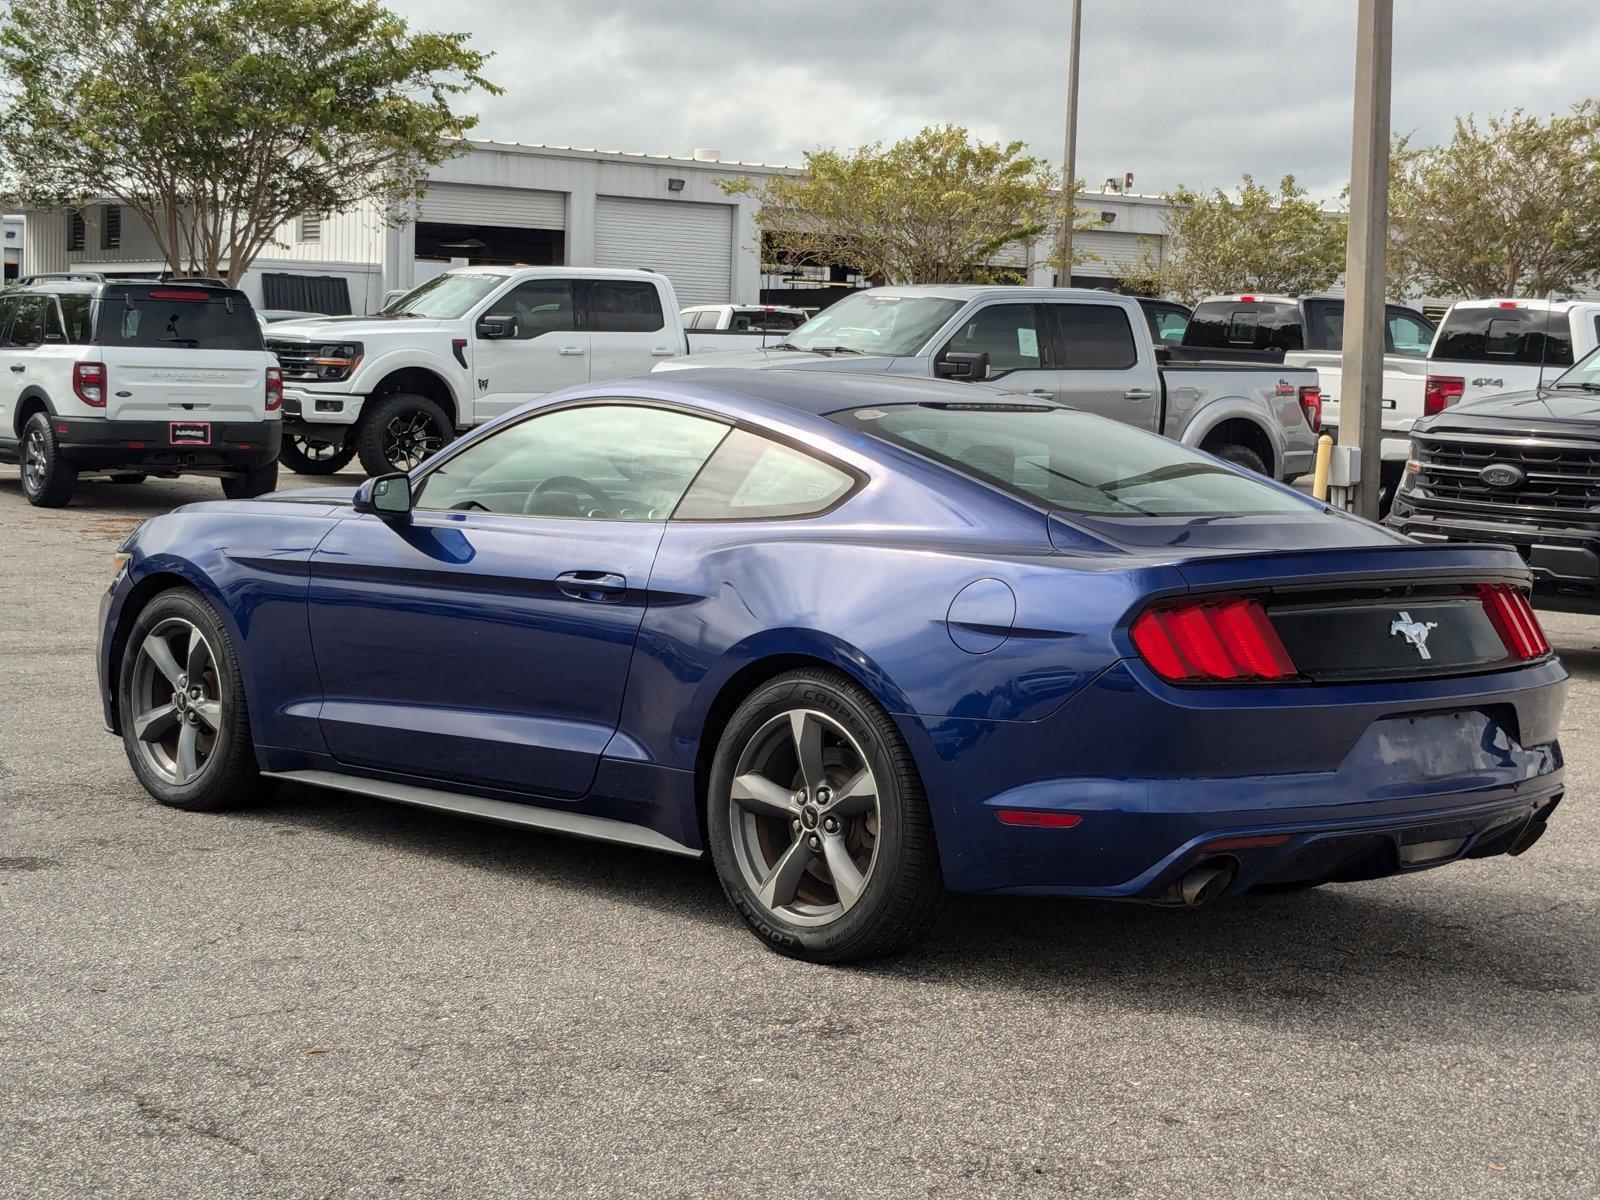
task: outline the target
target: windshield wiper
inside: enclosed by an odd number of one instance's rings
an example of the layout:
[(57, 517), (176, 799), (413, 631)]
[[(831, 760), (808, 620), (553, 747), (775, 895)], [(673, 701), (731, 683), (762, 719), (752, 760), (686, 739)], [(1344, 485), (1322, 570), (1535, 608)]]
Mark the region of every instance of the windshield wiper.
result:
[(198, 339), (174, 336), (172, 337), (163, 337), (156, 339), (161, 342), (168, 344), (180, 345), (186, 348), (194, 348), (198, 346)]
[(867, 353), (853, 347), (838, 345), (826, 347), (813, 347), (813, 352), (821, 353), (829, 355), (836, 354), (849, 354), (863, 356)]
[(1600, 382), (1575, 381), (1566, 383), (1556, 383), (1550, 386), (1555, 389), (1580, 389), (1589, 392), (1600, 392)]
[(801, 348), (786, 340), (769, 347), (770, 349), (781, 350), (800, 351)]

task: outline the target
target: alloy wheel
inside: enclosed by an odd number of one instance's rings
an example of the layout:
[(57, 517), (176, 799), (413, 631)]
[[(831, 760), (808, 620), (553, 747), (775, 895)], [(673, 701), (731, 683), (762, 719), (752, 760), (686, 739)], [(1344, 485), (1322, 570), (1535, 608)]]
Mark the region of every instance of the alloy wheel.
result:
[(223, 720), (216, 654), (199, 627), (179, 616), (159, 622), (140, 644), (132, 676), (132, 726), (139, 755), (146, 766), (167, 784), (178, 786), (190, 784), (201, 774), (217, 747)]
[(443, 439), (426, 413), (401, 411), (390, 419), (384, 429), (383, 447), (385, 458), (397, 471), (410, 471), (442, 447)]
[(877, 781), (858, 743), (835, 719), (817, 710), (796, 709), (773, 717), (753, 734), (741, 752), (735, 768), (728, 803), (734, 855), (745, 881), (765, 909), (795, 925), (824, 925), (847, 913), (860, 899), (873, 873), (879, 845), (880, 815)]
[(292, 436), (291, 441), (297, 451), (306, 459), (313, 462), (323, 462), (331, 460), (346, 452), (344, 447), (338, 444), (325, 442), (315, 442), (300, 436)]
[(37, 428), (28, 429), (24, 442), (22, 462), (22, 472), (24, 484), (28, 491), (35, 494), (39, 493), (44, 487), (48, 464), (48, 455), (44, 434)]

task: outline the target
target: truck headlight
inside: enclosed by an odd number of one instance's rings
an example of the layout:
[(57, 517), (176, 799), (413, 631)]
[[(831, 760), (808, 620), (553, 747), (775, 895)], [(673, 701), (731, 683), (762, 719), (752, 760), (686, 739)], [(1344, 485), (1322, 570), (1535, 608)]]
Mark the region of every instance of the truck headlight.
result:
[(362, 343), (348, 343), (326, 344), (317, 347), (310, 365), (315, 368), (315, 378), (320, 381), (337, 381), (348, 379), (359, 365), (363, 350)]

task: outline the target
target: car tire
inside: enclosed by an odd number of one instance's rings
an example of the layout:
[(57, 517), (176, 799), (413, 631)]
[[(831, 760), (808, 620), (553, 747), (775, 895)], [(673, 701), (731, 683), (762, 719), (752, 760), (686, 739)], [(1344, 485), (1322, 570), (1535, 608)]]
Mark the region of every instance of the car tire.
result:
[(349, 445), (336, 446), (324, 443), (314, 443), (297, 436), (285, 436), (281, 443), (278, 462), (295, 473), (309, 475), (324, 475), (336, 473), (351, 462), (356, 452), (354, 447)]
[(276, 461), (254, 468), (237, 475), (223, 476), (221, 481), (224, 494), (228, 499), (245, 499), (257, 497), (274, 491), (277, 485), (278, 465)]
[(62, 457), (56, 435), (46, 412), (33, 413), (24, 425), (19, 452), (23, 492), (30, 505), (49, 508), (62, 507), (68, 504), (76, 488), (78, 477), (77, 469)]
[(452, 440), (454, 432), (450, 419), (440, 405), (424, 396), (410, 393), (394, 393), (369, 402), (355, 433), (356, 451), (363, 469), (370, 477), (412, 469)]
[(118, 674), (118, 709), (126, 754), (138, 780), (160, 804), (192, 811), (213, 810), (251, 803), (270, 790), (270, 782), (260, 776), (255, 757), (241, 671), (228, 632), (209, 602), (188, 588), (173, 588), (155, 597), (139, 614), (131, 630)]
[(1210, 450), (1215, 456), (1225, 461), (1262, 475), (1269, 475), (1266, 464), (1258, 452), (1247, 446), (1237, 443), (1227, 443)]
[(719, 740), (707, 791), (707, 823), (712, 859), (727, 897), (752, 931), (772, 949), (793, 957), (819, 963), (845, 963), (885, 956), (907, 949), (926, 931), (942, 905), (944, 893), (933, 826), (919, 774), (898, 728), (866, 691), (840, 674), (818, 668), (786, 673), (760, 686), (735, 710)]

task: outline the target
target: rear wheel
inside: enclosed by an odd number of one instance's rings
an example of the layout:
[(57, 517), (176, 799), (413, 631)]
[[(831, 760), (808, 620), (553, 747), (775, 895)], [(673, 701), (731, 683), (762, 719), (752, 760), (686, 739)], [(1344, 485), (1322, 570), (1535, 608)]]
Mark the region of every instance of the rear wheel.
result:
[(410, 471), (452, 440), (454, 431), (449, 418), (437, 403), (423, 396), (410, 393), (395, 393), (370, 401), (356, 432), (356, 448), (363, 470), (374, 476), (400, 471)]
[(335, 473), (348, 464), (355, 456), (355, 447), (314, 442), (302, 436), (292, 435), (284, 438), (280, 446), (279, 461), (282, 465), (299, 474), (322, 475)]
[(807, 670), (785, 674), (758, 689), (733, 714), (719, 744), (709, 783), (707, 815), (713, 861), (727, 896), (751, 929), (776, 951), (812, 961), (837, 963), (867, 959), (904, 950), (921, 935), (937, 913), (944, 892), (931, 819), (916, 768), (895, 726), (864, 690), (831, 671)]
[(269, 789), (256, 766), (239, 665), (222, 622), (201, 595), (187, 589), (173, 589), (155, 598), (139, 615), (132, 630), (121, 667), (118, 697), (125, 752), (142, 786), (163, 805), (192, 810), (209, 810), (247, 803)]
[(30, 504), (41, 507), (63, 507), (69, 502), (76, 488), (78, 474), (76, 468), (61, 456), (58, 442), (47, 413), (40, 412), (32, 415), (24, 426), (20, 451), (21, 476), (24, 494)]
[(1268, 475), (1268, 470), (1266, 464), (1258, 452), (1251, 448), (1239, 443), (1228, 443), (1210, 450), (1215, 456), (1233, 464), (1262, 475)]
[(264, 466), (255, 468), (234, 476), (224, 476), (221, 481), (225, 496), (231, 499), (253, 498), (274, 491), (277, 485), (278, 465), (275, 461)]

